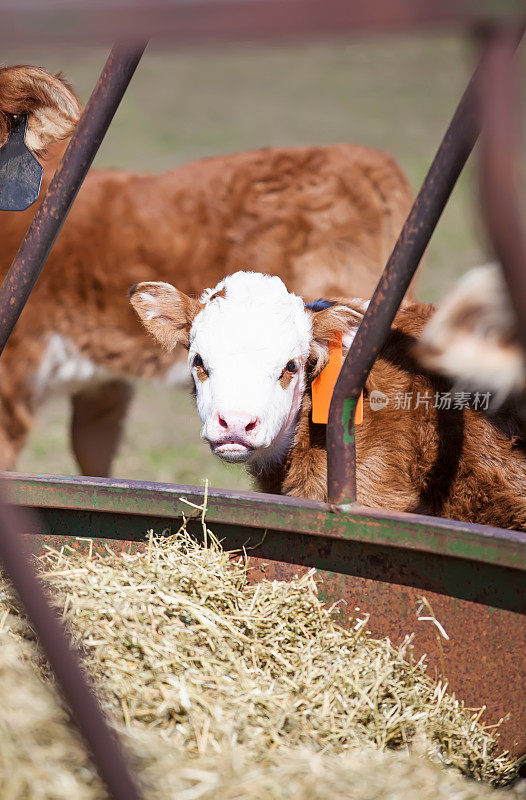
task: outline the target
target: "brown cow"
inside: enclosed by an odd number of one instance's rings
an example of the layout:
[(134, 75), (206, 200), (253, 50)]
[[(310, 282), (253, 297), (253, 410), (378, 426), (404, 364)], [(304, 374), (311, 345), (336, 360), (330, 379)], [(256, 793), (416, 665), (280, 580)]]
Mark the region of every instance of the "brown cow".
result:
[[(350, 346), (365, 311), (364, 300), (335, 300), (306, 305), (301, 298), (289, 292), (279, 278), (238, 271), (193, 300), (167, 283), (144, 282), (131, 289), (131, 302), (148, 330), (169, 350), (179, 342), (189, 349), (188, 357), (195, 383), (197, 406), (203, 425), (202, 435), (216, 454), (226, 461), (246, 463), (261, 490), (326, 501), (326, 426), (312, 423), (312, 381), (327, 363), (329, 342), (342, 332), (344, 350)], [(401, 310), (365, 384), (364, 421), (356, 430), (358, 501), (368, 506), (435, 515), (509, 528), (526, 530), (526, 442), (521, 437), (518, 417), (508, 410), (490, 417), (485, 411), (487, 397), (454, 392), (447, 381), (421, 369), (413, 356), (413, 349), (434, 309), (426, 304), (412, 303)]]
[[(35, 289), (0, 362), (0, 468), (11, 467), (31, 425), (34, 410), (47, 390), (61, 386), (73, 395), (73, 449), (84, 474), (108, 475), (134, 379), (157, 377), (170, 386), (188, 373), (180, 353), (162, 353), (153, 343), (145, 345), (141, 329), (126, 300), (126, 289), (138, 279), (176, 281), (188, 295), (217, 282), (230, 265), (250, 263), (253, 269), (280, 275), (289, 287), (313, 299), (321, 294), (371, 294), (412, 201), (404, 175), (389, 155), (362, 146), (336, 145), (323, 147), (272, 148), (202, 160), (161, 175), (140, 174), (111, 170), (91, 171), (87, 177)], [(0, 112), (30, 113), (30, 129), (44, 147), (57, 134), (68, 134), (75, 119), (71, 89), (50, 75), (46, 89), (45, 73), (31, 66), (0, 70)], [(33, 215), (33, 207), (25, 212), (0, 212), (2, 275), (7, 271)], [(50, 148), (42, 186), (47, 187), (63, 147)], [(55, 132), (42, 133), (52, 107)], [(32, 79), (38, 73), (38, 88)]]

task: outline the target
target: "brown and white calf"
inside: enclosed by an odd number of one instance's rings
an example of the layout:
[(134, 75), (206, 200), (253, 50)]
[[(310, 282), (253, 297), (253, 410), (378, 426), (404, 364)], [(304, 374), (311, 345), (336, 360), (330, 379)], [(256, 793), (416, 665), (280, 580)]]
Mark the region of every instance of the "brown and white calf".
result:
[[(195, 386), (198, 411), (203, 424), (202, 435), (221, 459), (245, 463), (261, 490), (326, 500), (326, 465), (325, 426), (311, 422), (311, 382), (327, 362), (329, 343), (342, 331), (344, 349), (349, 347), (363, 316), (366, 304), (361, 300), (344, 300), (306, 305), (301, 297), (289, 292), (279, 278), (242, 271), (229, 276), (194, 300), (167, 283), (143, 282), (131, 289), (131, 302), (148, 331), (169, 351), (179, 343), (186, 347)], [(479, 410), (433, 402), (451, 391), (447, 381), (421, 369), (411, 353), (434, 309), (430, 306), (414, 302), (400, 311), (365, 386), (364, 421), (357, 429), (358, 500), (365, 505), (435, 515), (510, 528), (526, 529), (526, 442), (520, 438), (518, 419), (509, 411), (491, 417)], [(389, 401), (382, 410), (373, 410), (368, 401), (372, 391), (381, 392)]]
[(526, 422), (526, 361), (517, 333), (515, 317), (500, 267), (494, 263), (472, 269), (461, 279), (443, 301), (424, 329), (418, 349), (419, 360), (427, 367), (451, 378), (459, 386), (491, 392), (496, 406), (511, 397), (515, 399), (518, 408)]
[[(332, 294), (371, 295), (412, 201), (403, 173), (389, 155), (364, 147), (344, 144), (325, 147), (272, 148), (206, 159), (157, 175), (95, 169), (88, 174), (28, 304), (0, 361), (0, 468), (11, 468), (32, 422), (34, 412), (47, 390), (61, 388), (71, 394), (73, 410), (72, 438), (74, 453), (84, 474), (108, 475), (135, 379), (156, 377), (170, 386), (188, 374), (182, 352), (162, 353), (153, 344), (145, 346), (141, 327), (126, 300), (127, 287), (140, 280), (176, 282), (189, 296), (217, 282), (231, 266), (249, 263), (254, 270), (280, 275), (291, 289), (311, 298)], [(30, 131), (38, 132), (48, 117), (64, 121), (60, 135), (70, 134), (74, 120), (70, 87), (41, 71), (36, 85), (34, 67), (0, 69), (0, 146), (7, 133), (10, 113), (29, 112)], [(0, 279), (5, 275), (35, 211), (33, 207), (24, 212), (0, 212)], [(48, 147), (42, 190), (47, 187), (65, 144)], [(52, 136), (42, 140), (47, 147)]]

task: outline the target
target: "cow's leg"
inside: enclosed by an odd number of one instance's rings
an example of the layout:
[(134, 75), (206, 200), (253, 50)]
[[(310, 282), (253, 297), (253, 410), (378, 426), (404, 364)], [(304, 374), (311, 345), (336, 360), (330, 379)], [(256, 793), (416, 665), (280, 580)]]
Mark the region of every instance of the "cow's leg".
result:
[(11, 470), (15, 468), (18, 455), (24, 444), (33, 422), (32, 404), (22, 397), (13, 396), (0, 390), (0, 471)]
[(72, 396), (71, 444), (82, 474), (101, 477), (108, 477), (122, 435), (125, 417), (133, 395), (133, 386), (126, 381), (116, 379), (81, 390)]
[(30, 336), (25, 338), (25, 348), (20, 347), (20, 336), (15, 332), (8, 343), (0, 361), (0, 470), (12, 470), (15, 466), (18, 455), (24, 444), (33, 423), (36, 401), (34, 376), (38, 361), (38, 348), (33, 347)]

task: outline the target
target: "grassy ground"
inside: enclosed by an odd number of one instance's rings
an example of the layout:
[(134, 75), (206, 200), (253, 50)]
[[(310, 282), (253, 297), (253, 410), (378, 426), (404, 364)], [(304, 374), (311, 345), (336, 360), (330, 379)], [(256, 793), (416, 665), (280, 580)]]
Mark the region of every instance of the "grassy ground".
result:
[[(232, 45), (223, 48), (184, 50), (176, 54), (151, 48), (146, 53), (98, 156), (97, 165), (130, 169), (159, 171), (198, 157), (259, 146), (347, 141), (363, 142), (393, 152), (417, 190), (472, 70), (472, 54), (464, 41), (452, 37), (380, 37), (360, 42), (265, 46)], [(115, 466), (115, 476), (198, 483), (206, 474), (213, 485), (225, 487), (248, 486), (248, 481), (240, 469), (230, 469), (213, 459), (198, 438), (199, 424), (190, 400), (179, 392), (162, 392), (157, 388), (143, 387), (132, 410), (124, 446)], [(420, 279), (421, 299), (436, 301), (460, 273), (488, 258), (476, 210), (473, 169), (470, 165), (462, 177), (432, 241)], [(73, 473), (76, 468), (68, 452), (66, 436), (67, 402), (55, 399), (44, 407), (19, 464), (20, 470)], [(106, 57), (102, 50), (56, 49), (52, 51), (19, 50), (2, 54), (3, 63), (32, 63), (63, 72), (86, 100)]]
[[(251, 488), (249, 479), (243, 467), (225, 464), (211, 454), (207, 445), (199, 439), (200, 422), (189, 393), (179, 390), (162, 390), (157, 386), (144, 385), (139, 388), (128, 418), (124, 439), (112, 474), (117, 477), (201, 485), (206, 477), (211, 486), (234, 489)], [(20, 471), (60, 474), (78, 474), (78, 468), (69, 450), (68, 439), (69, 400), (65, 397), (54, 397), (43, 406), (36, 426), (16, 467)]]

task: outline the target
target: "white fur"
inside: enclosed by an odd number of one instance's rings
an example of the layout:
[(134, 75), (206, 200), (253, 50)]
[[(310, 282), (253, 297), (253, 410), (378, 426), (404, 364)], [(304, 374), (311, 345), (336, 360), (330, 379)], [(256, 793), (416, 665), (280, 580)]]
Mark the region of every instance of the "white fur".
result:
[[(355, 325), (357, 326), (351, 328), (343, 334), (342, 341), (343, 355), (346, 356), (347, 352), (350, 348), (354, 340), (358, 330), (359, 325)], [(361, 307), (362, 314), (365, 314), (370, 302), (369, 300), (365, 301), (358, 298), (353, 298), (353, 306), (359, 303)]]
[[(260, 419), (257, 429), (249, 438), (253, 450), (245, 456), (231, 460), (244, 460), (261, 470), (280, 459), (291, 445), (305, 384), (305, 367), (309, 354), (313, 325), (301, 298), (289, 292), (278, 277), (246, 272), (238, 272), (226, 278), (215, 287), (204, 292), (200, 301), (207, 304), (195, 318), (190, 333), (189, 364), (191, 368), (196, 352), (200, 355), (210, 376), (202, 383), (198, 378), (196, 369), (192, 369), (197, 391), (197, 406), (203, 425), (202, 434), (212, 445), (224, 435), (217, 414), (239, 413)], [(289, 360), (297, 360), (298, 370), (284, 389), (278, 380)], [(212, 295), (224, 289), (227, 295), (207, 302)]]
[[(47, 395), (53, 393), (65, 393), (70, 394), (80, 390), (84, 387), (95, 386), (116, 377), (116, 375), (82, 355), (72, 340), (57, 333), (53, 333), (49, 336), (47, 346), (34, 378), (37, 398), (41, 400)], [(190, 379), (190, 373), (186, 361), (180, 360), (173, 363), (158, 380), (160, 384), (169, 388), (187, 386)], [(131, 378), (126, 379), (133, 382)]]
[(35, 385), (37, 396), (41, 398), (51, 391), (66, 391), (73, 392), (86, 385), (101, 383), (111, 377), (111, 373), (84, 356), (80, 352), (72, 340), (57, 333), (52, 333), (49, 337), (46, 350), (35, 375)]
[[(431, 345), (432, 351), (426, 358), (426, 365), (452, 378), (460, 386), (491, 392), (495, 406), (511, 394), (525, 390), (526, 370), (521, 348), (517, 339), (515, 318), (499, 265), (489, 264), (474, 269), (464, 275), (443, 302), (424, 329), (421, 342)], [(467, 309), (478, 312), (476, 322), (469, 331), (459, 326), (458, 317)], [(502, 340), (515, 341), (514, 345), (502, 346)]]

